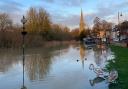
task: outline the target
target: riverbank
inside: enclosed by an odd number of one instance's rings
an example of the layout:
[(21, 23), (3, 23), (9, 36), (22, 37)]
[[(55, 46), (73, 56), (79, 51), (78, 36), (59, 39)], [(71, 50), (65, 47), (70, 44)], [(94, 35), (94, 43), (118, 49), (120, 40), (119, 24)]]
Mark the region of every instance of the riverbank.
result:
[(46, 47), (54, 46), (55, 45), (68, 44), (79, 44), (81, 42), (73, 40), (72, 40), (70, 41), (48, 41), (44, 42), (43, 46)]
[(110, 47), (112, 51), (113, 53), (114, 51), (115, 58), (113, 60), (115, 61), (110, 61), (108, 65), (108, 69), (110, 70), (114, 68), (115, 69), (118, 71), (119, 76), (117, 82), (117, 84), (111, 84), (109, 87), (109, 89), (128, 89), (128, 83), (127, 85), (128, 81), (128, 48), (123, 47), (119, 46), (111, 45)]
[(112, 42), (112, 44), (116, 46), (127, 47), (128, 49), (128, 44), (126, 43), (122, 43), (116, 42)]

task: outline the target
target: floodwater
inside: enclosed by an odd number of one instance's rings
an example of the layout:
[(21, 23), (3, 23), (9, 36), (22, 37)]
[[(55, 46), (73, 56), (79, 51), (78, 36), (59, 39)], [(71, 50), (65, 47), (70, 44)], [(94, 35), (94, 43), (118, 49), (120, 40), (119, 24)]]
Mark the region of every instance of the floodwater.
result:
[[(110, 59), (112, 56), (110, 49), (105, 46), (100, 45), (93, 49), (86, 49), (84, 45), (80, 44), (72, 44), (68, 45), (62, 44), (61, 45), (57, 45), (49, 47), (41, 48), (29, 49), (29, 48), (25, 50), (25, 65), (24, 82), (27, 89), (108, 89), (108, 84), (106, 80), (98, 79), (97, 74), (93, 71), (89, 69), (90, 64), (93, 64), (97, 69), (97, 67), (104, 68), (106, 64), (106, 61)], [(22, 50), (12, 49), (0, 49), (0, 89), (21, 89), (22, 85), (23, 85), (23, 71)]]

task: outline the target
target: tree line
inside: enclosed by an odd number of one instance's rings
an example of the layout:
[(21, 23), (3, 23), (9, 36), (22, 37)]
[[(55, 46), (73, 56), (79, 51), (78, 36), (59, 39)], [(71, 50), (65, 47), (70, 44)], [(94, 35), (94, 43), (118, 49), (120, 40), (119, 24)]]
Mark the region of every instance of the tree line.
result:
[[(26, 15), (27, 23), (25, 25), (25, 29), (27, 32), (28, 33), (25, 40), (26, 42), (26, 46), (39, 46), (43, 45), (46, 41), (65, 41), (73, 40), (73, 37), (70, 30), (67, 26), (64, 26), (59, 24), (55, 24), (52, 22), (51, 21), (49, 13), (44, 9), (42, 8), (38, 8), (38, 9), (34, 7), (30, 7), (28, 11), (27, 10)], [(0, 47), (8, 47), (6, 48), (15, 47), (21, 47), (22, 41), (22, 37), (21, 33), (22, 29), (22, 26), (18, 26), (14, 25), (12, 20), (9, 16), (9, 14), (5, 13), (0, 13)]]
[[(49, 14), (46, 10), (42, 8), (38, 8), (30, 7), (28, 11), (27, 10), (26, 15), (27, 23), (25, 25), (26, 30), (28, 33), (25, 40), (26, 40), (26, 46), (39, 46), (43, 45), (46, 41), (62, 41), (79, 40), (83, 38), (88, 36), (89, 35), (97, 36), (98, 35), (100, 30), (110, 30), (112, 27), (112, 23), (108, 23), (108, 22), (97, 17), (94, 20), (94, 24), (92, 29), (88, 28), (87, 28), (81, 32), (79, 35), (79, 28), (76, 28), (71, 30), (66, 26), (61, 25), (57, 24), (53, 24), (55, 23), (51, 22), (51, 18)], [(21, 33), (22, 29), (22, 26), (17, 26), (13, 25), (13, 21), (12, 20), (9, 16), (9, 14), (5, 13), (0, 13), (0, 47), (21, 47), (22, 41), (22, 37)]]
[[(39, 46), (43, 45), (46, 41), (66, 41), (77, 40), (77, 41), (85, 37), (89, 36), (98, 37), (100, 33), (100, 31), (105, 31), (105, 32), (109, 31), (110, 32), (113, 28), (114, 27), (113, 23), (109, 22), (105, 21), (107, 20), (102, 20), (101, 18), (97, 17), (93, 20), (93, 24), (92, 28), (85, 28), (79, 35), (79, 28), (75, 28), (71, 30), (71, 29), (66, 26), (60, 25), (61, 24), (56, 24), (51, 21), (51, 19), (50, 15), (45, 9), (41, 8), (30, 7), (27, 11), (25, 16), (27, 20), (27, 22), (25, 25), (25, 29), (28, 33), (25, 40), (26, 42), (26, 46)], [(10, 17), (9, 14), (5, 13), (0, 13), (0, 47), (5, 47), (9, 48), (14, 47), (21, 47), (22, 43), (22, 37), (21, 33), (22, 29), (22, 25), (14, 25), (13, 21)], [(127, 28), (127, 21), (126, 21), (120, 25), (120, 29)]]

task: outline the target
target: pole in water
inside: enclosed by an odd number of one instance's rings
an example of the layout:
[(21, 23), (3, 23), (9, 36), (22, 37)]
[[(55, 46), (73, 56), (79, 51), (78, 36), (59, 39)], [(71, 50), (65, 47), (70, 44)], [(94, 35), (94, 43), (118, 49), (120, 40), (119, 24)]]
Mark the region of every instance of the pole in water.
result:
[(23, 19), (22, 17), (21, 21), (23, 25), (23, 31), (21, 33), (23, 38), (22, 39), (22, 47), (23, 59), (23, 85), (21, 89), (27, 89), (24, 84), (24, 73), (25, 67), (24, 69), (25, 65), (25, 46), (24, 39), (25, 41), (25, 36), (27, 33), (25, 30), (25, 26), (24, 26), (27, 21), (23, 15)]

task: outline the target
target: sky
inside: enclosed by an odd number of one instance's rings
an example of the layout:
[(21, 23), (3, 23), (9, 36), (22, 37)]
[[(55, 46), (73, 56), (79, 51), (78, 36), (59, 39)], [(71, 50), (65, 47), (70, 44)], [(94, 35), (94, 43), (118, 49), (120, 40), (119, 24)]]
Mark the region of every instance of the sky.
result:
[(30, 7), (34, 7), (38, 8), (41, 7), (45, 9), (50, 15), (50, 18), (53, 23), (59, 24), (70, 27), (72, 29), (78, 27), (79, 27), (79, 23), (80, 17), (81, 7), (83, 11), (84, 20), (87, 26), (90, 27), (93, 25), (93, 21), (95, 17), (98, 17), (105, 20), (109, 22), (117, 23), (118, 19), (118, 12), (123, 14), (122, 15), (124, 16), (120, 17), (120, 21), (127, 20), (128, 20), (128, 0), (0, 0), (0, 12), (2, 13), (4, 12), (10, 14), (10, 17), (13, 19), (14, 23), (20, 23), (21, 19), (23, 15), (26, 15), (26, 13), (29, 9)]

